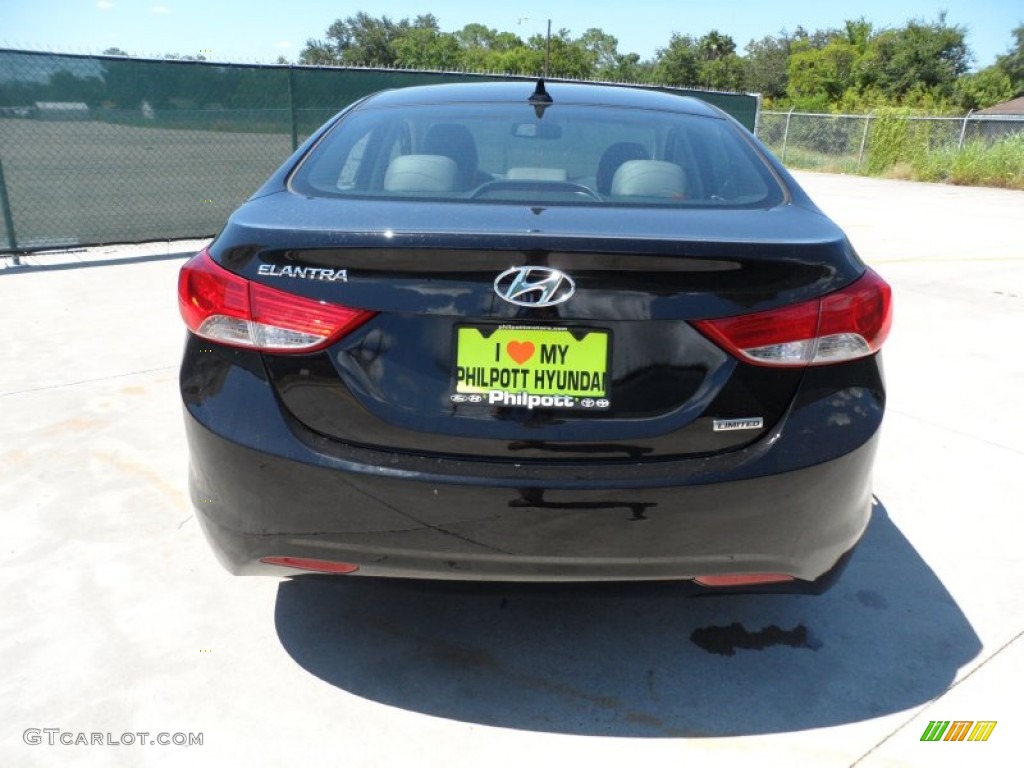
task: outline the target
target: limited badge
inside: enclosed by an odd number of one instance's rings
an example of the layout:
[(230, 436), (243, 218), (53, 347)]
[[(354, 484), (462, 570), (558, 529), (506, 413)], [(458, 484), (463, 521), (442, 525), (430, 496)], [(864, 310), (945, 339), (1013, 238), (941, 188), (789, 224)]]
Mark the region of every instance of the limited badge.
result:
[(713, 432), (761, 429), (764, 425), (764, 421), (762, 417), (747, 417), (749, 418), (717, 419), (713, 419)]

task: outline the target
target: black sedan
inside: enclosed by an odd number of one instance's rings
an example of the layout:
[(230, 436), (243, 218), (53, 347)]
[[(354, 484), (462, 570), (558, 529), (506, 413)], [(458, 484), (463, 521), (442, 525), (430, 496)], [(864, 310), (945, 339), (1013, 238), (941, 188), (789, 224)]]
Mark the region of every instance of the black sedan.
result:
[(178, 300), (189, 332), (180, 377), (189, 446), (192, 501), (213, 548), (232, 573), (320, 573), (474, 580), (557, 581), (682, 580), (700, 589), (821, 591), (842, 568), (870, 520), (872, 468), (885, 401), (879, 351), (891, 324), (890, 289), (757, 140), (724, 113), (696, 99), (637, 89), (523, 81), (409, 88), (375, 94), (347, 108), (314, 134), (230, 219), (210, 246), (183, 265)]

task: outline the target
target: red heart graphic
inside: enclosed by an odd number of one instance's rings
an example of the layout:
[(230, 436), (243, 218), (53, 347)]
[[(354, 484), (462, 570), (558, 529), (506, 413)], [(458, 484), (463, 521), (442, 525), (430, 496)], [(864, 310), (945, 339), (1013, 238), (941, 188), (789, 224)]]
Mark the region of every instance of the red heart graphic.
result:
[(507, 353), (517, 364), (522, 365), (534, 355), (535, 351), (535, 345), (531, 342), (524, 342), (512, 341), (507, 344)]

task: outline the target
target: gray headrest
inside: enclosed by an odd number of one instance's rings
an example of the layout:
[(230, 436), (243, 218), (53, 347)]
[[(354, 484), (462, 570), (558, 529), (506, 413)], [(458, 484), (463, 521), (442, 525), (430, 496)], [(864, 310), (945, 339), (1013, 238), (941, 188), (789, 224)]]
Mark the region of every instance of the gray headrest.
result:
[(652, 160), (631, 160), (622, 164), (613, 176), (610, 193), (615, 196), (678, 197), (683, 197), (685, 192), (685, 176), (681, 167), (671, 162)]
[(396, 157), (388, 166), (384, 181), (384, 190), (395, 192), (438, 192), (453, 191), (458, 169), (454, 159), (439, 155), (415, 154)]

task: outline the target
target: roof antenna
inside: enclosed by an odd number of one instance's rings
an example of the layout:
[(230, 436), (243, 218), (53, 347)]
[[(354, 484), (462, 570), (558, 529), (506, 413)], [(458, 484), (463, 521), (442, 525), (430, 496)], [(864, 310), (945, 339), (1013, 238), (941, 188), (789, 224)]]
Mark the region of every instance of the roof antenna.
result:
[(535, 90), (528, 99), (528, 103), (533, 105), (538, 119), (542, 118), (544, 114), (544, 110), (553, 103), (553, 98), (547, 93), (543, 77), (539, 78), (536, 83)]
[(535, 89), (529, 100), (530, 103), (541, 103), (548, 104), (552, 103), (553, 99), (547, 92), (545, 86), (544, 78), (539, 78), (536, 83)]

